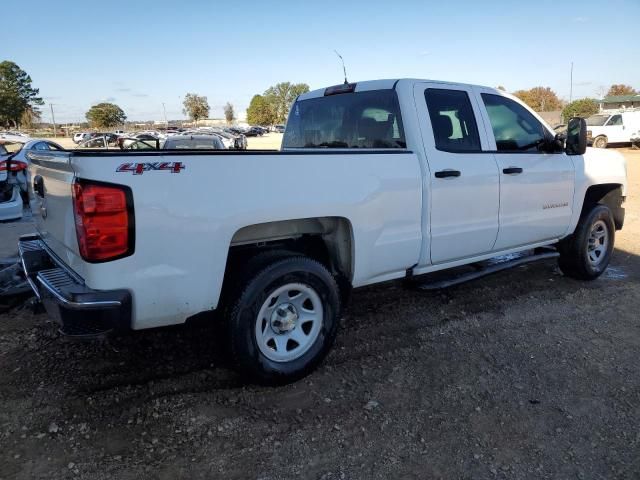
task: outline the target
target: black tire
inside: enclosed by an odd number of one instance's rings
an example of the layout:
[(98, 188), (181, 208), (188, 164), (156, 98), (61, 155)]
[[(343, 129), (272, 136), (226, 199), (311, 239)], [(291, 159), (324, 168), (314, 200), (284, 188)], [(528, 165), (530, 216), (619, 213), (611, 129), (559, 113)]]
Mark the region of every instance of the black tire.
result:
[(602, 136), (599, 136), (594, 139), (592, 144), (594, 148), (603, 148), (603, 149), (607, 147), (608, 141), (606, 137), (601, 135)]
[[(566, 276), (582, 280), (595, 280), (607, 269), (614, 246), (615, 234), (615, 227), (611, 210), (605, 205), (598, 204), (583, 213), (574, 233), (560, 243), (559, 267)], [(606, 229), (607, 243), (596, 263), (589, 258), (589, 243), (592, 232), (597, 225)]]
[[(253, 381), (263, 384), (276, 385), (287, 383), (300, 379), (316, 368), (331, 348), (337, 334), (340, 312), (340, 294), (334, 276), (320, 263), (307, 257), (296, 255), (279, 258), (275, 255), (272, 261), (258, 269), (251, 268), (264, 262), (266, 257), (260, 256), (246, 266), (242, 287), (237, 289), (237, 295), (229, 294), (232, 298), (226, 317), (227, 330), (230, 341), (230, 352), (233, 360), (239, 371)], [(317, 295), (321, 302), (323, 313), (320, 329), (315, 340), (301, 356), (290, 361), (275, 361), (265, 356), (258, 346), (256, 338), (256, 321), (261, 308), (271, 294), (279, 288), (291, 283), (298, 283), (310, 287)]]

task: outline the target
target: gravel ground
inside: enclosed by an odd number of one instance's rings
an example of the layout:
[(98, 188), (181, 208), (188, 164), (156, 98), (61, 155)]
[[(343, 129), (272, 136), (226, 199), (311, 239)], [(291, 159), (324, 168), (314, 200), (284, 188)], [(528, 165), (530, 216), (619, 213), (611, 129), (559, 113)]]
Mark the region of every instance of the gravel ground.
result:
[(562, 277), (552, 261), (526, 266), (444, 291), (427, 293), (403, 289), (398, 282), (356, 291), (334, 349), (318, 371), (298, 383), (277, 389), (245, 385), (225, 364), (215, 326), (200, 325), (145, 332), (103, 343), (72, 343), (61, 340), (46, 316), (22, 307), (0, 316), (0, 478), (174, 479), (179, 478), (271, 479), (290, 478), (343, 479), (435, 478), (514, 479), (528, 478), (627, 479), (640, 478), (640, 287), (640, 229), (639, 212), (640, 153), (624, 149), (629, 163), (630, 185), (625, 229), (618, 235), (611, 269), (598, 281), (583, 283)]

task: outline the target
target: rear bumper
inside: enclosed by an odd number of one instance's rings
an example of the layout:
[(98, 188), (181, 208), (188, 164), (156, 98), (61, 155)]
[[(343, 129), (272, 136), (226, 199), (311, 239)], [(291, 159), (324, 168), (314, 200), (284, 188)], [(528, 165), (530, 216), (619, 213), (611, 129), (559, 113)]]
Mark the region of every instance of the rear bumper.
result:
[(11, 197), (8, 201), (0, 202), (0, 221), (13, 220), (22, 218), (23, 214), (23, 202), (20, 193), (20, 188), (17, 186), (15, 186), (12, 191)]
[(21, 261), (26, 277), (32, 289), (45, 308), (49, 316), (59, 324), (61, 333), (71, 336), (84, 337), (100, 335), (116, 330), (125, 330), (131, 327), (131, 294), (126, 290), (94, 290), (86, 286), (81, 278), (66, 266), (48, 250), (38, 234), (22, 236), (18, 241)]

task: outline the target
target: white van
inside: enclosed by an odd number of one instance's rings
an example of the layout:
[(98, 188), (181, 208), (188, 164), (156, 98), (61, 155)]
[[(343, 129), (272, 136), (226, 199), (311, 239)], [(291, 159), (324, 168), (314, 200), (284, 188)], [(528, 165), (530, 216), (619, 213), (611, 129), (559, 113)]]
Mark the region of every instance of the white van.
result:
[(640, 129), (640, 110), (624, 112), (624, 111), (594, 114), (586, 119), (587, 127), (587, 139), (589, 144), (597, 148), (605, 148), (610, 143), (630, 143), (632, 134)]

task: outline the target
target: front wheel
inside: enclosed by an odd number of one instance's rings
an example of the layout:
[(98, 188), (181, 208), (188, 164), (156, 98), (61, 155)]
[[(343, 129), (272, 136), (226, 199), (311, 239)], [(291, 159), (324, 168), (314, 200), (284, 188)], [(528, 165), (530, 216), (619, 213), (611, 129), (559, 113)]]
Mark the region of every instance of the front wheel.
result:
[(340, 309), (340, 299), (338, 287), (334, 278), (322, 264), (309, 258), (297, 255), (273, 261), (257, 272), (247, 272), (246, 278), (227, 318), (233, 359), (241, 371), (257, 382), (265, 384), (280, 384), (294, 381), (311, 372), (324, 358), (333, 344), (338, 329)]
[(596, 148), (606, 148), (608, 143), (607, 138), (604, 136), (597, 136), (593, 141), (593, 147)]
[(583, 213), (574, 234), (562, 241), (559, 248), (560, 252), (559, 265), (563, 273), (570, 277), (583, 280), (593, 280), (601, 275), (607, 269), (614, 246), (615, 227), (611, 211), (607, 206), (598, 204), (587, 212)]

